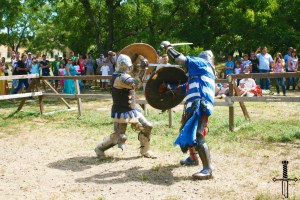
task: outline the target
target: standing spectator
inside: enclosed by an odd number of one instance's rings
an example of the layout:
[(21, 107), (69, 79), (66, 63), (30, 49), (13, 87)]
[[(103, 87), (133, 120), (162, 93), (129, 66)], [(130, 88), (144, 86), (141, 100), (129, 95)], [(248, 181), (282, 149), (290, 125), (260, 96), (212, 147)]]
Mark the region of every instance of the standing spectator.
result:
[[(18, 75), (17, 68), (17, 67), (19, 60), (19, 54), (15, 54), (14, 57), (13, 61), (12, 62), (12, 68), (11, 72), (12, 70), (12, 75)], [(13, 79), (12, 82), (12, 89), (13, 89), (17, 86), (18, 82), (18, 79)]]
[[(5, 57), (2, 57), (1, 62), (1, 64), (0, 65), (4, 67), (4, 75), (6, 76), (10, 75), (8, 73), (9, 67), (5, 60)], [(9, 82), (5, 80), (5, 88), (8, 89), (9, 89), (8, 83)]]
[(63, 60), (65, 66), (68, 62), (68, 59), (66, 54), (63, 54)]
[[(258, 73), (258, 60), (254, 51), (252, 51), (249, 59), (250, 60), (252, 64), (252, 68), (251, 73)], [(257, 79), (254, 79), (257, 85), (259, 84), (259, 78), (255, 78)]]
[[(298, 68), (298, 60), (297, 53), (296, 49), (293, 49), (291, 53), (291, 55), (288, 60), (288, 71), (291, 72), (297, 72)], [(289, 88), (291, 83), (292, 83), (292, 87), (295, 92), (297, 80), (296, 77), (290, 77), (289, 80), (287, 87), (288, 90)]]
[[(6, 95), (6, 81), (4, 80), (0, 80), (0, 95)], [(5, 68), (5, 65), (1, 63), (0, 68), (0, 77), (3, 76), (5, 76), (4, 72)]]
[[(79, 57), (79, 70), (82, 76), (86, 75), (85, 63), (86, 57), (86, 56), (81, 54)], [(83, 88), (85, 88), (86, 80), (82, 80), (83, 86)]]
[(225, 77), (230, 74), (233, 74), (234, 68), (234, 62), (232, 60), (232, 56), (230, 55), (228, 55), (227, 60), (225, 64)]
[[(76, 93), (75, 89), (75, 85), (74, 80), (70, 79), (66, 79), (64, 82), (64, 92), (68, 94), (74, 94)], [(76, 71), (75, 68), (72, 63), (73, 62), (71, 58), (70, 59), (69, 57), (68, 62), (65, 67), (65, 74), (63, 75), (68, 76), (74, 76), (76, 75)]]
[(75, 61), (77, 57), (75, 56), (73, 51), (70, 51), (70, 55), (69, 58), (71, 58), (73, 62)]
[[(96, 59), (96, 66), (97, 64), (96, 73), (97, 75), (101, 75), (101, 68), (104, 63), (106, 60), (104, 56), (105, 55), (101, 53), (99, 58)], [(102, 81), (100, 78), (100, 89), (102, 86)], [(97, 81), (96, 79), (95, 81)]]
[(32, 63), (30, 70), (29, 70), (31, 74), (35, 74), (39, 75), (40, 74), (39, 71), (40, 73), (39, 65), (36, 59), (34, 59), (33, 58)]
[(243, 57), (244, 59), (242, 61), (242, 67), (243, 65), (242, 70), (243, 68), (242, 73), (246, 73), (246, 67), (247, 65), (250, 69), (250, 73), (252, 70), (252, 63), (249, 59), (249, 58), (248, 54), (244, 54)]
[[(286, 55), (284, 55), (285, 67), (286, 72), (290, 72), (289, 69), (288, 65), (288, 61), (291, 55), (292, 50), (293, 52), (293, 47), (290, 47), (289, 46), (288, 51)], [(286, 90), (289, 90), (290, 82), (290, 78), (287, 78), (286, 81)]]
[[(257, 57), (259, 62), (259, 73), (269, 73), (270, 71), (270, 66), (272, 67), (274, 66), (274, 62), (270, 54), (267, 53), (267, 47), (262, 47), (264, 48), (258, 48), (256, 52)], [(260, 85), (261, 89), (271, 90), (270, 89), (270, 78), (266, 78), (266, 86), (265, 86), (263, 77), (262, 79), (261, 77), (260, 81)], [(262, 52), (258, 54), (259, 51), (261, 51)]]
[[(21, 60), (18, 61), (16, 69), (19, 76), (20, 75), (25, 75), (27, 74), (29, 70), (26, 66), (26, 60), (27, 56), (25, 55), (23, 55)], [(26, 88), (26, 90), (29, 86), (28, 79), (26, 78), (24, 79), (19, 79), (17, 87), (13, 90), (12, 94), (17, 94), (19, 90), (23, 87), (24, 84)]]
[(30, 52), (28, 52), (28, 56), (26, 60), (26, 66), (29, 70), (31, 68), (32, 62), (32, 53)]
[[(59, 58), (57, 54), (54, 56), (55, 58), (54, 62), (53, 60), (51, 64), (51, 69), (53, 73), (54, 76), (58, 76), (59, 75), (58, 70), (59, 69), (61, 60), (59, 60)], [(55, 90), (57, 90), (58, 86), (58, 81), (60, 80), (56, 80), (54, 81), (55, 83)]]
[[(278, 52), (276, 55), (275, 60), (274, 58), (275, 62), (275, 66), (273, 72), (276, 73), (282, 73), (284, 72), (285, 64), (283, 57), (282, 59), (282, 54)], [(281, 78), (275, 78), (276, 83), (276, 87), (277, 95), (281, 94), (280, 93), (280, 86), (282, 87), (282, 91), (284, 96), (286, 96), (286, 94), (285, 81), (283, 77)]]
[(96, 58), (96, 63), (98, 68), (101, 69), (102, 66), (106, 60), (107, 59), (103, 56), (105, 55), (101, 53), (99, 58), (97, 60)]
[[(101, 67), (101, 70), (102, 76), (107, 76), (109, 75), (109, 71), (110, 69), (108, 65), (108, 61), (104, 61), (104, 63)], [(108, 90), (108, 85), (109, 79), (103, 79), (101, 80), (102, 84), (101, 86), (104, 90)]]
[[(284, 54), (284, 58), (285, 64), (286, 72), (290, 72), (288, 70), (288, 61), (290, 57), (293, 50), (293, 47), (289, 47), (288, 50), (288, 52), (285, 56)], [(288, 80), (287, 82), (289, 82)]]
[[(59, 76), (64, 76), (65, 74), (65, 66), (64, 62), (61, 62), (60, 65), (60, 67), (58, 71), (59, 71)], [(64, 80), (60, 80), (60, 83), (61, 91), (64, 92)]]
[[(50, 63), (47, 59), (46, 61), (46, 56), (44, 53), (42, 56), (42, 61), (40, 61), (39, 66), (41, 68), (42, 72), (42, 76), (50, 76)], [(44, 82), (43, 83), (43, 87), (45, 92), (46, 92), (46, 86)]]
[(252, 64), (252, 68), (251, 73), (258, 73), (258, 60), (256, 56), (255, 52), (251, 52), (251, 54), (249, 60), (250, 60)]
[(112, 75), (115, 71), (115, 63), (116, 65), (115, 53), (111, 51), (108, 52), (108, 56), (107, 58), (108, 64), (110, 68), (109, 75)]
[(85, 75), (85, 64), (86, 56), (84, 55), (80, 55), (79, 58), (78, 63), (79, 61), (79, 72), (82, 74), (80, 75)]
[[(88, 76), (95, 75), (93, 64), (93, 60), (91, 52), (89, 52), (88, 55), (87, 59), (85, 60), (86, 74)], [(89, 80), (89, 89), (93, 88), (92, 87), (92, 80)]]

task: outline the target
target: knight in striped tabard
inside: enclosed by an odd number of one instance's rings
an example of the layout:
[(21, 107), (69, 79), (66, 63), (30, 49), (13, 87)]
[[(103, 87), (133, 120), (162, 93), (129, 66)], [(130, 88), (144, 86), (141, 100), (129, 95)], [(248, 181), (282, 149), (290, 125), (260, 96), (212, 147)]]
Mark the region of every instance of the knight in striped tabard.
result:
[[(198, 173), (193, 174), (193, 178), (202, 180), (203, 179), (208, 179), (212, 178), (212, 170), (210, 158), (210, 152), (207, 143), (205, 142), (205, 138), (207, 130), (208, 118), (213, 113), (213, 109), (215, 90), (215, 71), (213, 63), (213, 55), (210, 50), (201, 52), (198, 57), (185, 56), (174, 49), (168, 41), (165, 41), (160, 44), (166, 51), (170, 57), (174, 59), (176, 63), (186, 68), (188, 75), (188, 82), (177, 87), (177, 92), (186, 92), (185, 103), (185, 108), (183, 116), (182, 124), (179, 135), (175, 142), (185, 154), (188, 150), (190, 154), (187, 158), (180, 161), (181, 165), (199, 165), (198, 156), (199, 154), (203, 167)], [(169, 85), (167, 87), (175, 87)]]

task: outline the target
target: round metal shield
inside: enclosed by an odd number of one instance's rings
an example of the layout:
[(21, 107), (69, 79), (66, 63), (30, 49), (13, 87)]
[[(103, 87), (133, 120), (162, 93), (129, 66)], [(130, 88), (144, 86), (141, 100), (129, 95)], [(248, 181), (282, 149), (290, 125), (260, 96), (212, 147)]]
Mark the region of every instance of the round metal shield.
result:
[(166, 110), (174, 107), (181, 103), (185, 96), (185, 94), (178, 93), (171, 90), (169, 90), (166, 92), (160, 92), (159, 90), (159, 86), (164, 83), (169, 84), (181, 85), (187, 82), (187, 77), (182, 69), (177, 67), (163, 67), (158, 70), (153, 74), (151, 76), (148, 81), (146, 85), (145, 92), (145, 96), (148, 103), (153, 107), (157, 109), (164, 110)]

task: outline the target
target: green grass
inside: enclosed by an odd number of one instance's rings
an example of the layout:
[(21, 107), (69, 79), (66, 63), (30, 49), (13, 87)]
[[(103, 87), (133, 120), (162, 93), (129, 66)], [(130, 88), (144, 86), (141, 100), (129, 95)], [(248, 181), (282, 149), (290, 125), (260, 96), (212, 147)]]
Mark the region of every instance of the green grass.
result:
[[(237, 102), (235, 105), (235, 123), (236, 131), (230, 132), (228, 126), (228, 107), (215, 107), (214, 112), (209, 121), (209, 131), (206, 138), (213, 148), (222, 150), (227, 152), (233, 152), (240, 148), (254, 143), (262, 145), (266, 143), (292, 143), (300, 140), (299, 119), (298, 121), (299, 112), (295, 108), (299, 107), (299, 103), (287, 103), (283, 105), (279, 103), (246, 103), (247, 109), (251, 118), (250, 122), (245, 119)], [(55, 129), (67, 130), (73, 132), (81, 132), (87, 138), (87, 142), (91, 142), (95, 139), (99, 139), (99, 136), (108, 135), (113, 131), (113, 124), (111, 120), (109, 110), (101, 111), (97, 111), (94, 107), (101, 107), (101, 100), (91, 100), (83, 102), (84, 110), (83, 116), (79, 118), (77, 111), (63, 112), (59, 112), (49, 115), (39, 115), (38, 99), (25, 104), (21, 112), (14, 113), (18, 105), (18, 102), (2, 101), (0, 105), (0, 121), (1, 133), (0, 137), (4, 137), (22, 132), (24, 126), (29, 130), (39, 126), (50, 130)], [(153, 123), (152, 140), (152, 145), (159, 149), (168, 151), (174, 148), (173, 143), (177, 137), (182, 113), (180, 109), (176, 109), (173, 113), (173, 125), (170, 129), (168, 126), (168, 112), (160, 113), (162, 112), (151, 108), (147, 119)], [(56, 100), (48, 100), (44, 102), (47, 112), (53, 111), (61, 109), (66, 109), (60, 101)], [(137, 138), (137, 133), (133, 130), (129, 126), (127, 130), (128, 139)], [(285, 111), (288, 117), (277, 117)], [(76, 101), (70, 101), (71, 106), (76, 108)]]

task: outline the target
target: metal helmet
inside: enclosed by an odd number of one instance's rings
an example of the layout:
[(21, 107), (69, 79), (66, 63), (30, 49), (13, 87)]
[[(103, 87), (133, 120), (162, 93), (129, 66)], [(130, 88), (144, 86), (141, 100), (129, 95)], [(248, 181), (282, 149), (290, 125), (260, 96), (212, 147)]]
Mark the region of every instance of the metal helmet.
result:
[(202, 51), (199, 55), (198, 57), (202, 58), (206, 60), (210, 63), (213, 64), (214, 57), (212, 51), (210, 50), (205, 50), (207, 51)]
[(132, 69), (133, 65), (130, 57), (124, 54), (120, 54), (117, 59), (116, 64), (116, 71), (124, 72), (128, 72), (132, 71)]

